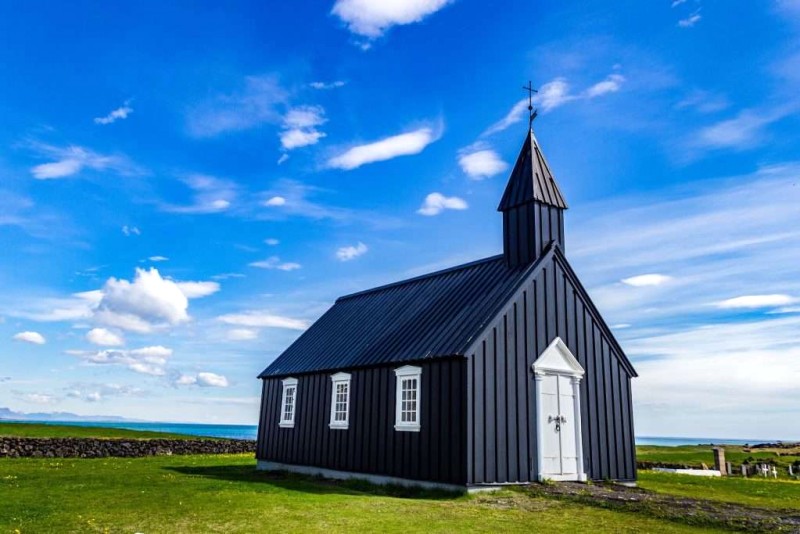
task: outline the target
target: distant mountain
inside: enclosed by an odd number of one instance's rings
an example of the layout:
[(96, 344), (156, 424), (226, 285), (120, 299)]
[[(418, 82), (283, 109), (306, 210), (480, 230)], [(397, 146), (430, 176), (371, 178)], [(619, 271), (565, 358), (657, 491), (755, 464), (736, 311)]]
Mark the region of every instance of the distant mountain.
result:
[(47, 412), (29, 413), (17, 412), (4, 407), (0, 407), (0, 420), (33, 421), (48, 421), (71, 422), (140, 422), (143, 420), (124, 418), (125, 417), (103, 415), (99, 416), (87, 416), (66, 412)]

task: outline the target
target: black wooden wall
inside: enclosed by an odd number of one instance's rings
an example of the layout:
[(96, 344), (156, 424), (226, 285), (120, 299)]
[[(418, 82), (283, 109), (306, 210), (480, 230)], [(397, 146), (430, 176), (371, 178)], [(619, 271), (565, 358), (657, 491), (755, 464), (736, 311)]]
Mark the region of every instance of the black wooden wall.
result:
[(351, 382), (349, 427), (346, 431), (329, 429), (331, 393), (330, 372), (293, 376), (299, 380), (294, 428), (280, 428), (278, 424), (282, 389), (281, 378), (264, 378), (257, 450), (257, 459), (333, 469), (463, 485), (466, 481), (466, 360), (462, 357), (408, 364), (422, 367), (421, 428), (419, 432), (395, 431), (395, 369), (406, 364), (375, 368), (351, 370)]
[(600, 318), (566, 262), (555, 253), (535, 279), (524, 287), (475, 346), (476, 350), (469, 355), (467, 375), (468, 391), (467, 430), (468, 434), (467, 467), (467, 483), (519, 482), (536, 480), (536, 394), (531, 365), (556, 336), (560, 336), (585, 369), (586, 374), (580, 385), (584, 470), (591, 479), (636, 480), (630, 379), (634, 370), (626, 366)]
[(529, 202), (504, 211), (503, 216), (504, 232), (504, 252), (508, 265), (512, 267), (529, 264), (539, 257), (546, 246), (552, 241), (558, 243), (564, 249), (564, 233), (563, 210), (540, 202)]

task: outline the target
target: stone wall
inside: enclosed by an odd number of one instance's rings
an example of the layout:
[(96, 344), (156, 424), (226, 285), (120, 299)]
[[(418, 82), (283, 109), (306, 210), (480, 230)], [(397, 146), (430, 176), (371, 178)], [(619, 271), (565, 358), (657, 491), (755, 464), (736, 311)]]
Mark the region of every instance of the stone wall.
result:
[(138, 457), (164, 455), (215, 454), (255, 453), (255, 440), (195, 439), (178, 440), (172, 439), (102, 439), (80, 438), (42, 438), (0, 437), (0, 457), (57, 457), (88, 458), (111, 457)]

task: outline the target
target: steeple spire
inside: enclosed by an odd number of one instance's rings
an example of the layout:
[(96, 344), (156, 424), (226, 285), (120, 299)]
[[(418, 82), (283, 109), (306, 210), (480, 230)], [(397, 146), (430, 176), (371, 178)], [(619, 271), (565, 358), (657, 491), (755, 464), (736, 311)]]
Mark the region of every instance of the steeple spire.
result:
[(543, 250), (553, 240), (564, 248), (563, 212), (568, 206), (544, 156), (532, 129), (529, 129), (497, 210), (503, 212), (504, 222), (504, 253), (510, 267), (528, 264), (536, 260)]

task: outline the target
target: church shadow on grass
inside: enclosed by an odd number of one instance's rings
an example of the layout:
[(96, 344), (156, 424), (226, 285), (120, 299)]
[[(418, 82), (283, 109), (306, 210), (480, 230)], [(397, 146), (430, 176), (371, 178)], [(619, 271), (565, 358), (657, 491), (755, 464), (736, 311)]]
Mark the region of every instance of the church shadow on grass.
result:
[(254, 485), (268, 485), (291, 491), (314, 494), (370, 495), (412, 499), (439, 500), (447, 500), (456, 499), (464, 494), (458, 492), (420, 488), (412, 488), (396, 485), (379, 485), (361, 480), (333, 480), (320, 477), (277, 471), (266, 472), (257, 470), (251, 465), (235, 465), (199, 466), (165, 466), (163, 469), (180, 474)]

